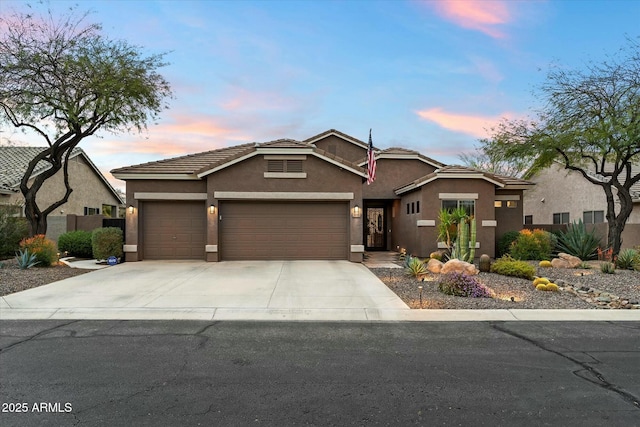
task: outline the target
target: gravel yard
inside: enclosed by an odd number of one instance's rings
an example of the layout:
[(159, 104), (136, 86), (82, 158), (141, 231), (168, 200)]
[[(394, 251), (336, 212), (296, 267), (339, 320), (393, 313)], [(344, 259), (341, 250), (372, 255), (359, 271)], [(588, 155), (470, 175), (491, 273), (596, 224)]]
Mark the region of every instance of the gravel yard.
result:
[(620, 308), (637, 309), (640, 305), (640, 271), (616, 270), (616, 274), (604, 274), (599, 269), (598, 264), (594, 261), (593, 268), (585, 269), (536, 268), (536, 275), (552, 279), (562, 289), (558, 292), (537, 291), (528, 280), (488, 273), (480, 273), (477, 278), (494, 292), (494, 298), (471, 298), (446, 295), (439, 291), (437, 286), (438, 274), (426, 274), (423, 282), (405, 274), (403, 268), (371, 268), (372, 272), (378, 277), (411, 308), (420, 308), (420, 295), (418, 286), (422, 286), (422, 308), (437, 309), (594, 309), (616, 309)]
[(26, 270), (21, 270), (18, 266), (16, 259), (9, 259), (1, 261), (2, 266), (0, 269), (0, 296), (2, 296), (40, 286), (71, 277), (89, 272), (90, 270), (75, 269), (62, 264), (46, 268), (33, 267)]

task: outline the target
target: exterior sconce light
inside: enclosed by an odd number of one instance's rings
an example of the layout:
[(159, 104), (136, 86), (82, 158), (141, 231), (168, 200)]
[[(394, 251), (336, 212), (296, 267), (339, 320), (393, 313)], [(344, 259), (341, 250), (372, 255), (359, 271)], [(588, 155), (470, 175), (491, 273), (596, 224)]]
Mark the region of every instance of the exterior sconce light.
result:
[(128, 212), (131, 214), (133, 214), (134, 210), (134, 206), (133, 205), (129, 205), (128, 208)]
[(352, 211), (352, 216), (355, 218), (360, 218), (362, 214), (362, 212), (359, 206), (357, 205), (355, 205)]
[(215, 210), (216, 208), (214, 204), (211, 204), (209, 208), (209, 212), (212, 214), (216, 213), (215, 212)]

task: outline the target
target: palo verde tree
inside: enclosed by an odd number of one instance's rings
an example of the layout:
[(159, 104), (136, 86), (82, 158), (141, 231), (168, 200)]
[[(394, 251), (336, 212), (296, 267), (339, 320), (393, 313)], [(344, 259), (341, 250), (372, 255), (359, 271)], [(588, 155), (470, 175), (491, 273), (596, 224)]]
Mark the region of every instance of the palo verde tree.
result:
[(622, 244), (621, 235), (633, 208), (631, 187), (640, 181), (640, 174), (631, 167), (640, 164), (640, 49), (637, 41), (629, 39), (628, 45), (621, 49), (618, 55), (601, 63), (588, 63), (584, 70), (552, 69), (538, 90), (545, 104), (534, 120), (504, 121), (493, 130), (493, 137), (482, 142), (484, 149), (507, 159), (532, 159), (531, 174), (554, 163), (559, 161), (567, 169), (581, 174), (584, 179), (603, 190), (607, 202), (608, 242), (614, 254), (618, 253)]
[[(120, 40), (111, 40), (103, 35), (99, 24), (86, 23), (88, 13), (79, 14), (75, 8), (61, 16), (55, 16), (51, 10), (39, 15), (16, 11), (0, 15), (0, 124), (8, 125), (36, 135), (44, 140), (47, 147), (30, 161), (21, 181), (20, 188), (25, 200), (25, 213), (30, 225), (30, 234), (45, 234), (47, 227), (47, 215), (66, 202), (73, 191), (69, 184), (68, 159), (74, 148), (84, 139), (100, 130), (116, 133), (144, 130), (149, 122), (155, 119), (166, 106), (163, 102), (172, 95), (169, 83), (156, 71), (165, 64), (163, 60), (165, 54), (145, 55), (141, 48)], [(62, 169), (64, 175), (65, 195), (50, 206), (37, 206), (36, 196), (45, 182)], [(32, 173), (39, 162), (47, 162), (51, 167), (31, 180)]]

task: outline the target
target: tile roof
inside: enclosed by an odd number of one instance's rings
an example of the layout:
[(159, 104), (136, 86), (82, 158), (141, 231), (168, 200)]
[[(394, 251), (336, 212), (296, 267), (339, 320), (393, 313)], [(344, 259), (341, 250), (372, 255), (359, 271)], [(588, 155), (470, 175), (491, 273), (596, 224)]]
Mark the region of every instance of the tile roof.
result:
[[(377, 152), (376, 157), (379, 158), (383, 158), (387, 155), (391, 157), (396, 156), (414, 156), (419, 159), (435, 167), (443, 167), (446, 165), (442, 163), (429, 157), (425, 156), (417, 151), (400, 147), (392, 147)], [(364, 158), (355, 163), (362, 165), (366, 163), (368, 159)]]
[(312, 144), (291, 139), (279, 139), (273, 141), (257, 144), (261, 148), (298, 148), (302, 147), (309, 148), (315, 148)]
[(458, 165), (448, 165), (440, 168), (432, 173), (420, 178), (409, 184), (395, 189), (396, 194), (401, 194), (419, 187), (436, 179), (449, 177), (470, 178), (478, 178), (487, 180), (501, 187), (530, 186), (536, 185), (534, 183), (526, 180), (495, 174), (464, 166)]
[(361, 146), (364, 148), (368, 148), (368, 144), (358, 139), (335, 129), (330, 129), (326, 131), (306, 139), (303, 141), (308, 143), (317, 141), (323, 138), (332, 134), (338, 135), (344, 139)]
[[(30, 161), (41, 152), (47, 148), (45, 147), (15, 146), (2, 146), (0, 149), (0, 188), (11, 190), (16, 190), (19, 186), (22, 178), (27, 168)], [(34, 170), (32, 176), (34, 176), (52, 167), (48, 162), (40, 161)], [(80, 148), (76, 147), (73, 151), (71, 156), (72, 158), (84, 152)]]

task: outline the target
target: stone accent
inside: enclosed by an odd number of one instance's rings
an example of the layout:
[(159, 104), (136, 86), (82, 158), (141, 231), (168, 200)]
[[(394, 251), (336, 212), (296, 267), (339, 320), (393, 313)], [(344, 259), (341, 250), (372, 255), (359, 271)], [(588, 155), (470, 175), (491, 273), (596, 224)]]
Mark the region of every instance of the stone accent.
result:
[(628, 298), (621, 297), (605, 292), (600, 291), (596, 289), (582, 286), (578, 287), (578, 286), (565, 283), (559, 280), (558, 282), (562, 282), (562, 290), (571, 294), (595, 306), (595, 308), (602, 309), (640, 309), (640, 301), (633, 301)]
[(431, 258), (428, 262), (426, 267), (428, 271), (435, 274), (439, 274), (440, 273), (442, 268), (443, 268), (444, 263), (443, 263), (437, 259)]
[(462, 273), (468, 275), (476, 275), (480, 272), (475, 265), (456, 259), (451, 259), (444, 264), (440, 272), (441, 274), (445, 274), (449, 273), (454, 272)]
[(551, 262), (553, 268), (575, 268), (579, 267), (582, 262), (579, 258), (565, 253), (559, 253), (557, 258), (553, 259)]

